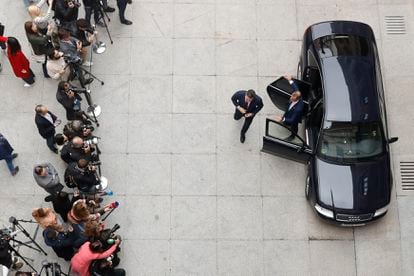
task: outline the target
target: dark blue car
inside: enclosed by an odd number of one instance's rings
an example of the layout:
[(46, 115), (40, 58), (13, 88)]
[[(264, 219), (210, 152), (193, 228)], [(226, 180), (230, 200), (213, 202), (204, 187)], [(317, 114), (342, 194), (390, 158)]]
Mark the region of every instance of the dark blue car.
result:
[[(305, 31), (298, 69), (298, 82), (306, 107), (302, 119), (304, 127), (304, 134), (295, 134), (286, 126), (271, 119), (267, 119), (262, 151), (268, 153), (306, 164), (307, 172), (305, 191), (308, 200), (318, 215), (323, 218), (341, 225), (361, 225), (379, 218), (386, 214), (391, 199), (392, 179), (389, 144), (395, 142), (398, 138), (389, 138), (387, 124), (385, 100), (377, 47), (372, 29), (364, 23), (345, 21), (330, 21), (312, 25)], [(292, 90), (287, 80), (280, 78), (268, 86), (267, 91), (273, 103), (281, 110), (285, 110)]]

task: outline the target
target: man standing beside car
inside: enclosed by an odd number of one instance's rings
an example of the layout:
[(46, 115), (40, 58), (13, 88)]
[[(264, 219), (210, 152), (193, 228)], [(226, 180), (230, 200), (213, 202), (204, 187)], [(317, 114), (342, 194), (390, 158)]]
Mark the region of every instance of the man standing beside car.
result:
[(292, 76), (284, 76), (285, 79), (288, 80), (293, 90), (293, 92), (289, 100), (289, 104), (286, 111), (283, 116), (276, 116), (276, 121), (284, 124), (285, 125), (289, 126), (292, 131), (296, 134), (298, 131), (298, 125), (301, 120), (303, 114), (304, 108), (304, 103), (301, 97), (301, 93), (298, 86), (294, 81)]
[(261, 98), (257, 95), (256, 95), (255, 91), (250, 89), (251, 90), (244, 91), (244, 90), (236, 92), (231, 99), (233, 103), (236, 108), (234, 116), (234, 120), (238, 120), (244, 117), (245, 119), (243, 126), (241, 130), (240, 138), (240, 142), (243, 143), (245, 142), (245, 135), (254, 117), (263, 107), (263, 103)]

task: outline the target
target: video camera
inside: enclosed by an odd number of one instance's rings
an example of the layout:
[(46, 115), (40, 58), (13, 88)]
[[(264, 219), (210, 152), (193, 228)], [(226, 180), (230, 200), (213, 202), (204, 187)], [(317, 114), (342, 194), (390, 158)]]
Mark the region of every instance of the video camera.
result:
[(53, 263), (46, 261), (48, 260), (43, 260), (45, 261), (42, 261), (42, 268), (39, 275), (41, 275), (43, 270), (45, 270), (47, 276), (48, 275), (52, 276), (56, 276), (67, 275), (63, 273), (59, 264), (57, 263)]
[(82, 61), (80, 57), (76, 55), (64, 54), (63, 57), (66, 63), (70, 65), (72, 64), (73, 65), (81, 65)]
[(93, 136), (87, 139), (84, 139), (84, 144), (85, 148), (87, 146), (98, 145), (98, 142), (100, 138), (96, 136)]

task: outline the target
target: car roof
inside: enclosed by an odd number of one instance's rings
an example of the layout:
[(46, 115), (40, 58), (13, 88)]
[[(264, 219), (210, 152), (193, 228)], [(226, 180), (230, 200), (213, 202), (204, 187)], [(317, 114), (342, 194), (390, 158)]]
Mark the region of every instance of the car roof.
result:
[(325, 21), (327, 22), (322, 22), (311, 25), (307, 30), (310, 34), (313, 41), (318, 38), (334, 34), (353, 35), (361, 36), (366, 38), (371, 41), (375, 41), (373, 32), (370, 26), (366, 24), (361, 22), (349, 21)]
[(320, 60), (322, 69), (325, 100), (325, 119), (331, 121), (356, 122), (365, 122), (380, 121), (378, 98), (374, 73), (373, 62), (366, 57), (356, 56), (334, 56), (332, 57), (324, 58)]

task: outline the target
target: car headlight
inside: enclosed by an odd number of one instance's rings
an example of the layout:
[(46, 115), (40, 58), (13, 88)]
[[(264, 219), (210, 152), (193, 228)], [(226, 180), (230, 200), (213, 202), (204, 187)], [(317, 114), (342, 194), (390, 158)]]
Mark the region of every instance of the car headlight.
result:
[(328, 209), (324, 208), (317, 204), (316, 203), (314, 207), (318, 213), (326, 217), (334, 219), (334, 215), (333, 211), (332, 211)]
[(382, 215), (386, 212), (387, 212), (388, 208), (388, 206), (384, 206), (386, 207), (383, 207), (379, 209), (377, 209), (374, 215), (374, 217), (376, 217)]

